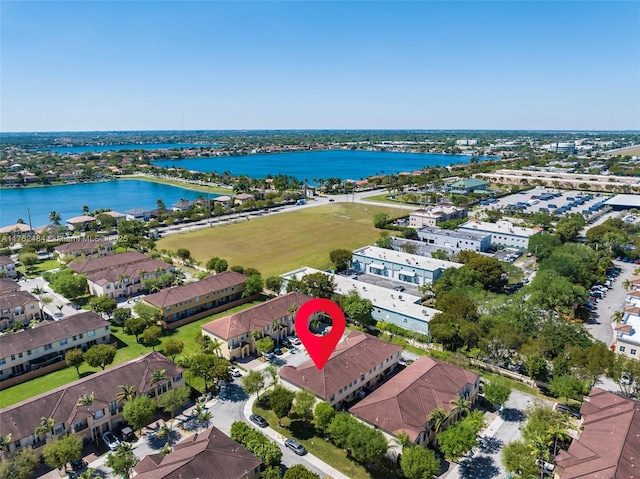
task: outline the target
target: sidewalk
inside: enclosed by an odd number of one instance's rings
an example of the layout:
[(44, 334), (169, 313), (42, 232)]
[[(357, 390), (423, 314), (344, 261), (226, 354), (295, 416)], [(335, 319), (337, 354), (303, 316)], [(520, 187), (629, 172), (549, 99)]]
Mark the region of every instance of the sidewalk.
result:
[[(305, 460), (312, 464), (332, 479), (349, 479), (348, 477), (310, 453), (307, 453), (304, 457)], [(270, 427), (267, 427), (263, 429), (259, 429), (260, 431), (280, 445), (284, 445), (284, 441), (288, 439), (277, 432)], [(247, 421), (252, 413), (252, 407), (257, 397), (252, 395), (246, 402), (244, 406), (244, 415)]]

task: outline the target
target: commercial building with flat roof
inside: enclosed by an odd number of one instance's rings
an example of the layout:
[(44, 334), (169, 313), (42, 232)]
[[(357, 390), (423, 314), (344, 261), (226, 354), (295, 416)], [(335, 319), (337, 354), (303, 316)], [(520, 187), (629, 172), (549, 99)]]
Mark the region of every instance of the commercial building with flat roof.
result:
[(410, 213), (409, 222), (409, 226), (413, 228), (419, 228), (425, 226), (434, 226), (447, 220), (465, 218), (467, 217), (468, 209), (467, 207), (459, 206), (455, 206), (447, 204), (441, 204), (443, 205), (438, 205), (416, 210)]
[(429, 334), (429, 322), (439, 311), (435, 309), (422, 306), (419, 297), (371, 284), (344, 276), (336, 275), (308, 267), (304, 267), (281, 275), (284, 280), (282, 289), (286, 291), (286, 286), (289, 280), (294, 279), (301, 280), (306, 274), (321, 273), (331, 277), (336, 285), (334, 292), (341, 295), (346, 295), (355, 290), (361, 298), (370, 300), (373, 305), (372, 316), (374, 320), (387, 322), (408, 330)]
[(491, 234), (491, 244), (504, 247), (512, 247), (520, 249), (528, 249), (529, 239), (532, 236), (541, 232), (542, 228), (528, 228), (514, 225), (507, 221), (501, 220), (494, 223), (478, 221), (474, 219), (458, 227), (460, 231), (466, 231), (476, 233)]
[(351, 267), (356, 271), (369, 273), (421, 286), (425, 284), (432, 283), (442, 275), (443, 271), (449, 268), (459, 268), (463, 264), (417, 255), (371, 246), (367, 246), (353, 251)]
[(615, 331), (614, 352), (625, 355), (636, 360), (640, 360), (640, 308), (632, 306), (625, 309), (621, 323), (615, 326)]
[(420, 240), (434, 247), (442, 247), (443, 249), (450, 250), (456, 253), (465, 250), (469, 250), (479, 252), (484, 252), (490, 249), (491, 245), (491, 235), (487, 233), (458, 230), (451, 230), (426, 226), (416, 231)]

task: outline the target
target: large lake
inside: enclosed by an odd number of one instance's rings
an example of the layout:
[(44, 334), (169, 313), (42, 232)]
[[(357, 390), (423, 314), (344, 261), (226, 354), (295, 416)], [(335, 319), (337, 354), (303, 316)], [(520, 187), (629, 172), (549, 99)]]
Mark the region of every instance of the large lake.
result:
[(53, 147), (49, 148), (43, 148), (42, 150), (50, 151), (60, 154), (72, 153), (97, 152), (131, 150), (152, 150), (161, 149), (184, 148), (197, 148), (219, 146), (218, 144), (203, 144), (181, 143), (157, 144), (132, 144), (110, 145), (84, 146)]
[[(323, 151), (249, 155), (243, 156), (225, 156), (206, 158), (175, 160), (166, 160), (154, 162), (159, 167), (179, 167), (197, 171), (222, 173), (228, 171), (233, 175), (245, 175), (255, 178), (263, 178), (268, 175), (287, 174), (302, 180), (304, 179), (338, 177), (342, 179), (361, 179), (377, 174), (396, 173), (417, 170), (425, 167), (444, 166), (458, 163), (467, 164), (472, 156), (453, 155), (339, 150)], [(480, 160), (495, 159), (494, 157), (480, 157)]]
[[(0, 190), (0, 226), (15, 224), (19, 217), (28, 223), (27, 207), (30, 212), (33, 228), (50, 223), (48, 216), (52, 210), (59, 212), (64, 220), (82, 214), (82, 208), (85, 204), (92, 210), (106, 208), (121, 212), (137, 207), (155, 209), (157, 200), (161, 197), (168, 207), (182, 198), (193, 200), (202, 195), (206, 197), (208, 193), (202, 193), (169, 185), (139, 180), (119, 180), (113, 181), (54, 186), (4, 189)], [(211, 194), (211, 198), (219, 195)]]

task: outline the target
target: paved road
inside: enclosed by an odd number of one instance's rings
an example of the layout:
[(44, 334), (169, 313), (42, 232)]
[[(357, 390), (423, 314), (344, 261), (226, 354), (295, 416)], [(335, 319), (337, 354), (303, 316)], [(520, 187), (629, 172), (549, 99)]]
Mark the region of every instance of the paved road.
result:
[(528, 405), (537, 402), (552, 405), (552, 401), (545, 401), (513, 389), (510, 398), (498, 414), (488, 413), (490, 422), (487, 427), (480, 435), (480, 447), (471, 456), (461, 460), (459, 464), (452, 463), (448, 472), (441, 476), (444, 479), (483, 479), (502, 478), (507, 475), (501, 460), (501, 448), (510, 442), (521, 439), (520, 428), (525, 420), (524, 411)]

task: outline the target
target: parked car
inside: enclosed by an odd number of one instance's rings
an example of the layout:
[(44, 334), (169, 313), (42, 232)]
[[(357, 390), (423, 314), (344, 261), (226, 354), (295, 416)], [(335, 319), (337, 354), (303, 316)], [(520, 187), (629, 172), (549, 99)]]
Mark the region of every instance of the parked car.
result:
[(242, 375), (238, 369), (234, 367), (233, 366), (230, 370), (231, 376), (237, 378), (242, 376)]
[(571, 407), (567, 405), (558, 403), (557, 405), (556, 403), (556, 411), (564, 414), (568, 414), (574, 418), (580, 420), (581, 416), (580, 412)]
[(281, 340), (281, 344), (283, 347), (290, 348), (292, 345), (290, 341), (285, 338), (286, 339)]
[(71, 469), (75, 472), (81, 471), (83, 469), (88, 465), (86, 461), (82, 458), (74, 460), (70, 462)]
[(398, 285), (393, 288), (396, 291), (401, 292), (405, 291), (405, 287), (401, 285)]
[(307, 453), (306, 449), (297, 441), (293, 439), (287, 439), (285, 442), (285, 446), (287, 447), (297, 454), (301, 456)]
[(283, 353), (280, 347), (275, 347), (273, 351), (275, 355), (280, 356), (283, 354)]
[(249, 418), (251, 422), (255, 424), (259, 427), (264, 428), (268, 426), (268, 424), (266, 420), (261, 416), (256, 414), (252, 414)]
[(107, 431), (102, 434), (102, 438), (105, 444), (111, 451), (115, 451), (120, 444), (120, 441), (116, 438), (114, 434), (109, 431)]

